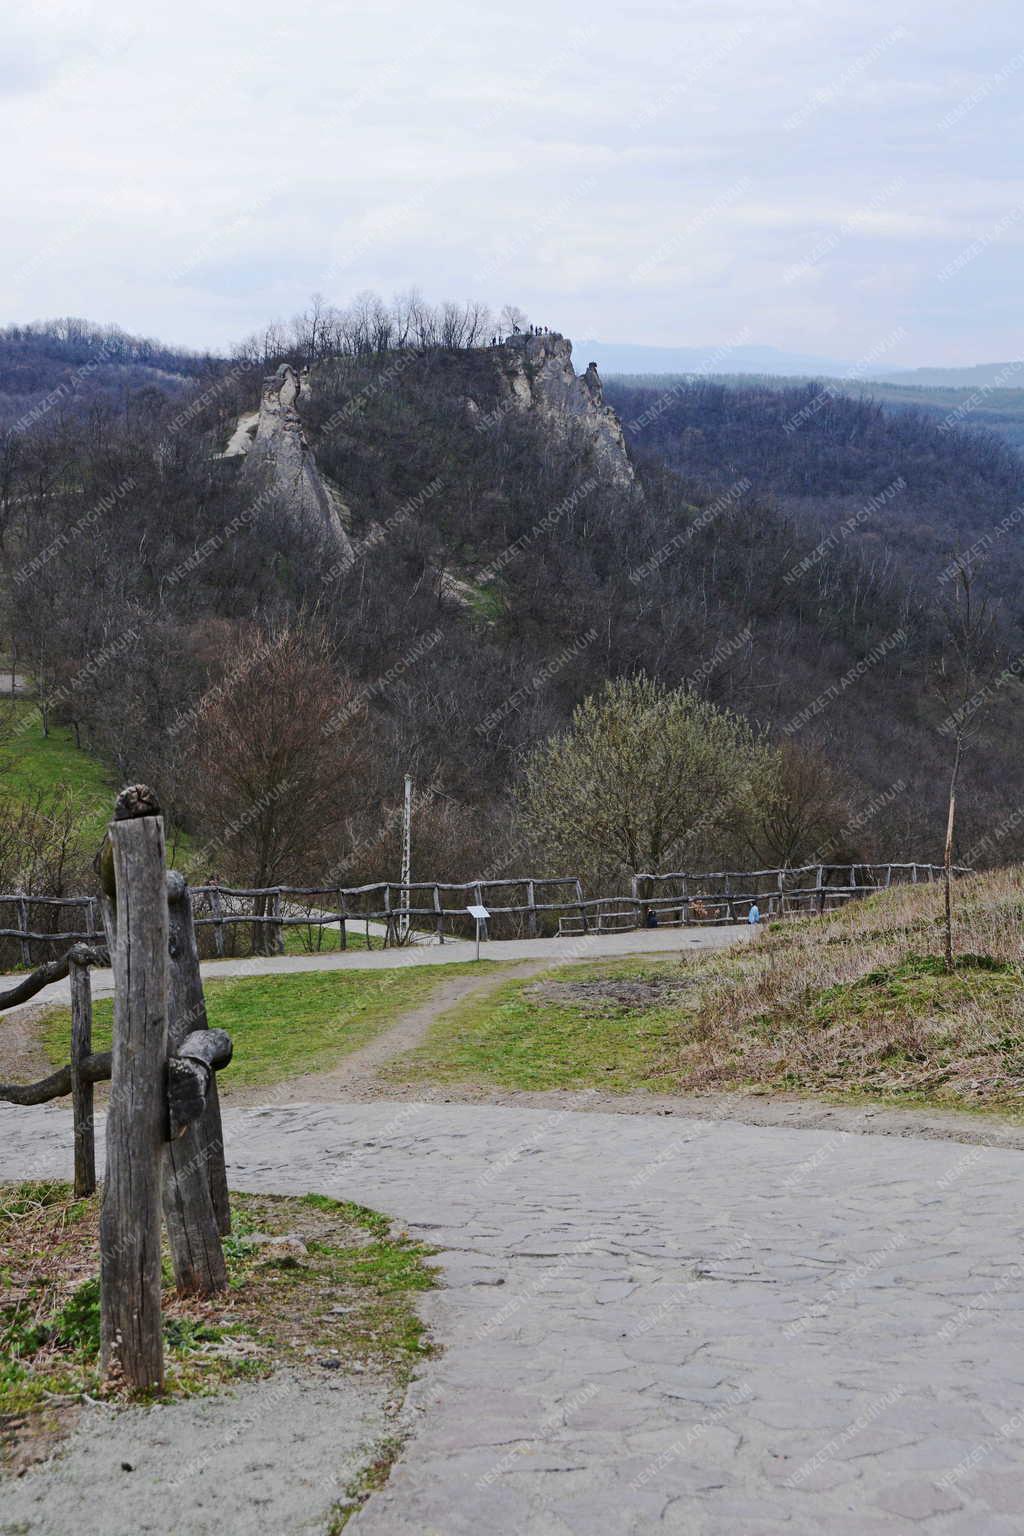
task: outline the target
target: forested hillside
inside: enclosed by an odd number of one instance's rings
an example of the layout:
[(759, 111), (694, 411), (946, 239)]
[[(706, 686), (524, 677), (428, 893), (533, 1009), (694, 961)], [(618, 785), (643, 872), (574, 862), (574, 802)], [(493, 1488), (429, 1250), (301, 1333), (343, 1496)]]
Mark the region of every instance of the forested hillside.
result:
[(211, 359), (166, 347), (153, 340), (128, 335), (115, 326), (101, 326), (71, 317), (65, 319), (26, 325), (12, 325), (0, 329), (0, 431), (13, 427), (22, 433), (53, 410), (65, 415), (87, 410), (100, 398), (115, 403), (149, 385), (168, 393), (184, 389), (211, 367)]
[(841, 395), (819, 382), (784, 386), (748, 383), (733, 387), (714, 382), (678, 380), (654, 388), (610, 381), (606, 392), (622, 418), (636, 456), (722, 488), (739, 476), (750, 478), (754, 494), (770, 498), (805, 523), (832, 531), (842, 525), (842, 541), (873, 565), (895, 563), (928, 597), (954, 551), (966, 550), (1002, 524), (997, 557), (984, 560), (990, 544), (975, 557), (987, 580), (1015, 613), (1024, 565), (1024, 471), (1024, 462), (990, 433), (943, 428), (915, 407), (894, 411), (869, 398)]
[[(739, 394), (705, 384), (664, 392), (611, 388), (639, 473), (633, 486), (610, 477), (584, 428), (527, 405), (512, 386), (508, 348), (492, 347), (469, 311), (450, 313), (429, 330), (355, 328), (332, 333), (320, 317), (242, 349), (233, 361), (193, 361), (159, 349), (131, 365), (149, 370), (140, 388), (79, 387), (89, 409), (50, 409), (4, 437), (1, 491), (4, 624), (52, 719), (65, 722), (121, 778), (148, 779), (200, 849), (208, 872), (232, 868), (203, 798), (225, 755), (259, 751), (266, 775), (280, 722), (259, 713), (290, 694), (285, 673), (262, 696), (255, 684), (270, 652), (296, 669), (294, 698), (336, 697), (323, 758), (297, 752), (310, 796), (315, 771), (328, 780), (332, 838), (294, 855), (282, 878), (355, 881), (396, 873), (394, 811), (406, 770), (417, 778), (417, 866), (440, 878), (523, 871), (543, 858), (512, 824), (508, 801), (525, 750), (565, 724), (574, 705), (608, 678), (643, 672), (729, 706), (829, 771), (829, 856), (937, 857), (941, 844), (948, 744), (935, 728), (943, 714), (928, 685), (944, 640), (934, 580), (950, 550), (980, 538), (1019, 504), (1022, 478), (1003, 450), (867, 404), (766, 388)], [(300, 405), (309, 443), (342, 506), (351, 553), (344, 558), (280, 499), (254, 495), (236, 460), (221, 457), (241, 412), (256, 410), (263, 375), (284, 359), (310, 368)], [(1018, 685), (1001, 686), (963, 798), (962, 855), (1014, 811), (1022, 784), (1005, 723)], [(1012, 527), (983, 571), (1005, 604), (996, 646), (1014, 656), (1020, 535)], [(693, 856), (750, 861), (761, 853), (737, 827), (733, 847), (693, 847)], [(252, 689), (253, 708), (232, 735), (217, 712)], [(0, 390), (23, 399), (16, 361), (1, 353)], [(991, 848), (1000, 859), (1023, 846), (1014, 824)]]

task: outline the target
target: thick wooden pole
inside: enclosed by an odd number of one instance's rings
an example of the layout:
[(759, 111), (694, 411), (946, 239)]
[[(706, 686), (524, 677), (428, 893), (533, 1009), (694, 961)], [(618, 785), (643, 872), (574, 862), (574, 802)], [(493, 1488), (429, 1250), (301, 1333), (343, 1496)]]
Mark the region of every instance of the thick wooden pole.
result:
[(92, 1082), (83, 1077), (82, 1066), (92, 1051), (92, 1015), (91, 984), (88, 965), (72, 957), (68, 958), (71, 999), (71, 1041), (70, 1070), (73, 1116), (74, 1151), (74, 1194), (80, 1198), (91, 1195), (96, 1190), (94, 1112), (94, 1088)]
[(116, 1375), (137, 1391), (163, 1391), (164, 1371), (161, 1320), (161, 1180), (166, 1130), (166, 1086), (168, 931), (163, 823), (155, 797), (141, 785), (120, 793), (109, 832), (117, 899), (117, 939), (113, 956), (115, 988), (111, 1094), (107, 1120), (107, 1172), (100, 1228), (101, 1311), (101, 1362), (104, 1373)]
[[(168, 1145), (163, 1174), (163, 1206), (177, 1289), (182, 1294), (211, 1295), (227, 1287), (227, 1277), (220, 1237), (220, 1225), (213, 1197), (213, 1183), (226, 1194), (223, 1146), (215, 1077), (210, 1083), (204, 1114)], [(189, 1034), (208, 1028), (188, 885), (180, 873), (172, 870), (167, 876), (169, 938), (168, 1049), (174, 1054)]]

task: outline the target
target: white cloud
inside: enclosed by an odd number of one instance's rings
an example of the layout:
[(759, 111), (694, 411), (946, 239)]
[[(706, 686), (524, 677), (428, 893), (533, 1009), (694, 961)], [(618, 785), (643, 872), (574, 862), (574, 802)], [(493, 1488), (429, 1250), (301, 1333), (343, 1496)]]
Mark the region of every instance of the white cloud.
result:
[[(984, 266), (988, 299), (1012, 288), (1009, 267), (1024, 230), (1011, 227), (980, 256), (969, 280), (931, 292), (932, 275), (1022, 201), (1016, 161), (1015, 80), (984, 92), (970, 114), (946, 131), (942, 117), (993, 79), (1020, 48), (1010, 0), (989, 0), (984, 30), (965, 12), (937, 19), (926, 0), (837, 8), (821, 0), (748, 0), (622, 7), (607, 0), (531, 0), (485, 12), (460, 0), (378, 0), (369, 8), (344, 0), (193, 0), (143, 10), (127, 0), (35, 0), (8, 29), (0, 124), (6, 142), (5, 221), (12, 233), (0, 248), (0, 287), (10, 319), (71, 310), (195, 344), (218, 344), (304, 303), (315, 286), (337, 302), (370, 285), (389, 291), (415, 282), (434, 297), (518, 298), (548, 323), (624, 340), (711, 344), (746, 323), (757, 342), (857, 356), (865, 334), (887, 334), (915, 308), (942, 332), (929, 338), (931, 359), (975, 334), (979, 359), (992, 341), (992, 315), (977, 318), (973, 274)], [(906, 183), (898, 197), (872, 202), (898, 176)], [(784, 275), (818, 251), (800, 282)], [(1021, 350), (1011, 328), (1001, 350)]]

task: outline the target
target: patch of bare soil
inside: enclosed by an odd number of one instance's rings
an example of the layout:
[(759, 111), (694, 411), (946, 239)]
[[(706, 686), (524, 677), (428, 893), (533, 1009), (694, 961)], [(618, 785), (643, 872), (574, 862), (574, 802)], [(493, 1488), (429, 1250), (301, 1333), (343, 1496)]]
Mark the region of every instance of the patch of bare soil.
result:
[(676, 1000), (697, 986), (697, 978), (690, 976), (660, 976), (656, 977), (620, 979), (603, 978), (575, 981), (544, 980), (526, 989), (527, 994), (557, 1005), (568, 1005), (596, 1015), (606, 1016), (622, 1013), (642, 1012)]

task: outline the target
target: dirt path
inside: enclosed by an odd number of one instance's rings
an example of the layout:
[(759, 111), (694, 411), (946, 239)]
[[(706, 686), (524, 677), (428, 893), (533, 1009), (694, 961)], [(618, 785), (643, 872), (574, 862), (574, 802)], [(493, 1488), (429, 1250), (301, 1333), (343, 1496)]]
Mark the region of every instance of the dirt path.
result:
[(39, 1037), (39, 1021), (49, 1010), (44, 1006), (29, 1006), (0, 1017), (0, 1082), (27, 1083), (46, 1077), (54, 1069), (46, 1055)]
[[(381, 1066), (421, 1044), (434, 1021), (469, 996), (488, 993), (512, 978), (528, 978), (550, 967), (547, 960), (488, 969), (480, 976), (461, 975), (444, 981), (425, 1000), (399, 1016), (394, 1023), (363, 1046), (345, 1056), (331, 1071), (306, 1074), (277, 1085), (273, 1093), (274, 1103), (334, 1103), (349, 1099), (366, 1100), (395, 1096), (393, 1083), (381, 1081), (379, 1070)], [(266, 1102), (268, 1095), (266, 1086), (231, 1092), (230, 1104), (241, 1106)]]

